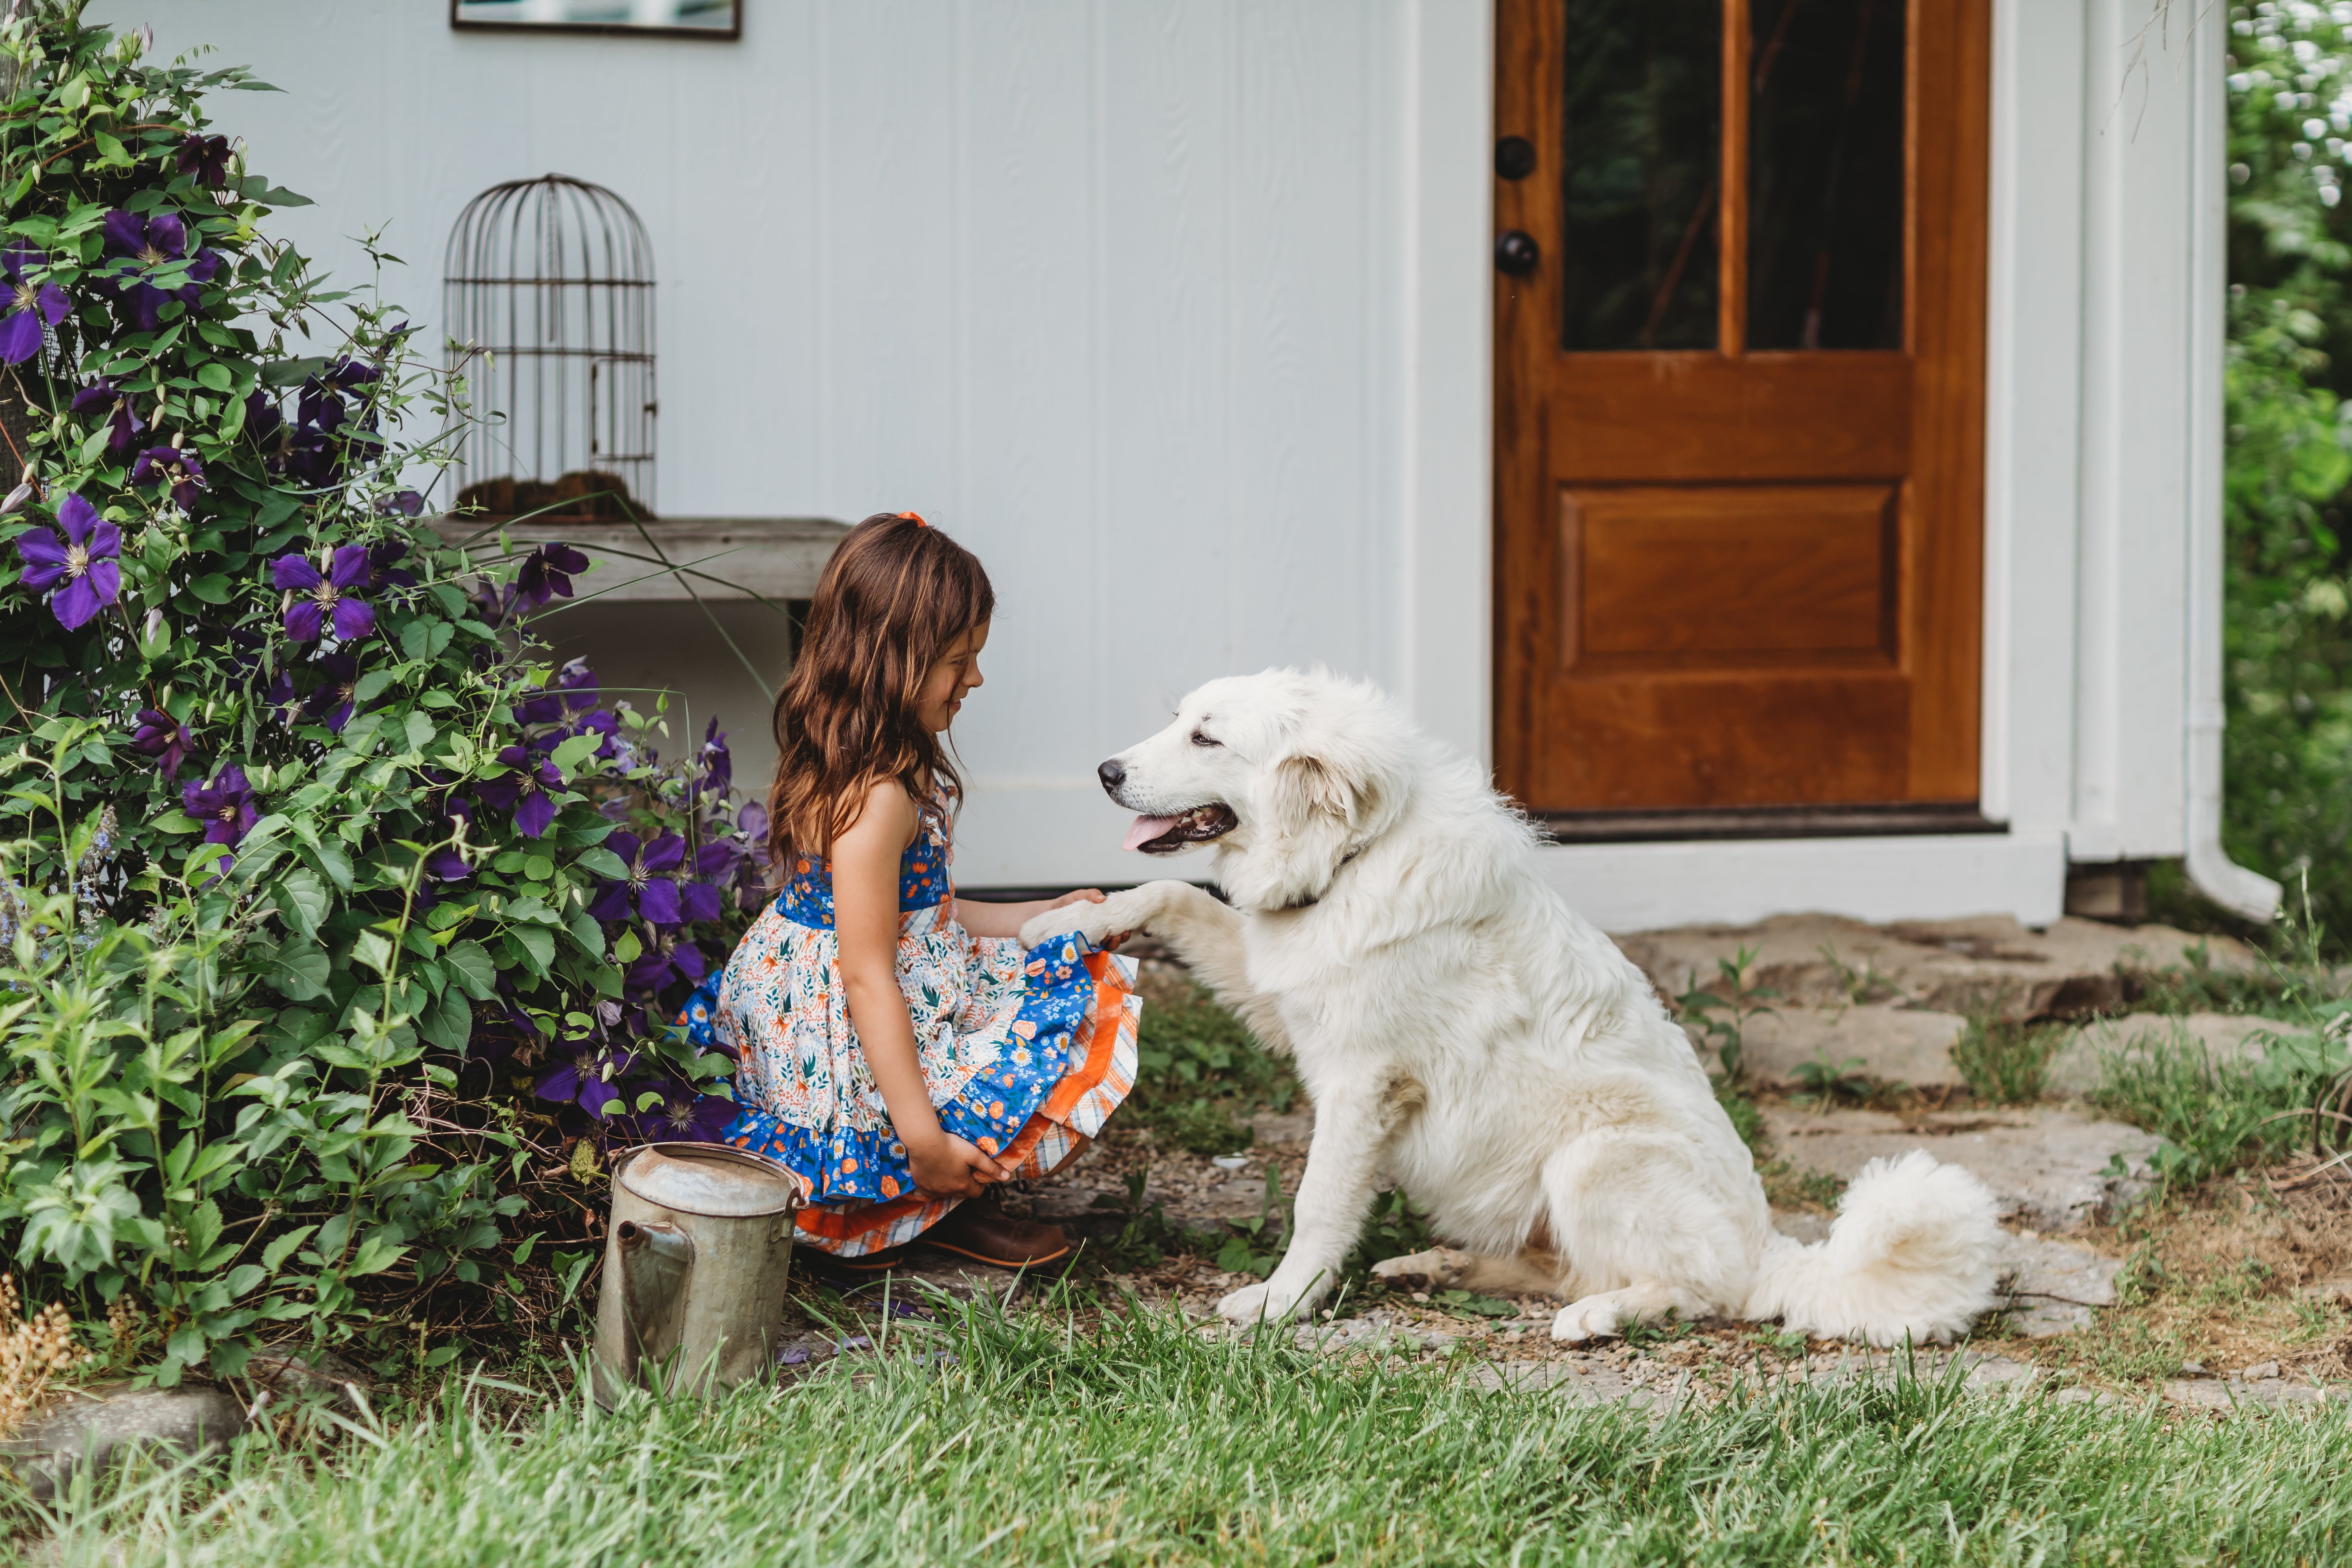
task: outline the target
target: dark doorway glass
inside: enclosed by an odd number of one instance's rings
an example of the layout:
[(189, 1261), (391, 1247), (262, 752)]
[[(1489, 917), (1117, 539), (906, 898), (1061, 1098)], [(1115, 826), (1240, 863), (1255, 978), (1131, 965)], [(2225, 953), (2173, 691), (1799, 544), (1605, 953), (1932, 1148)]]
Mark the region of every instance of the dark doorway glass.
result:
[(1898, 349), (1902, 347), (1906, 162), (1904, 0), (1754, 0), (1749, 101), (1749, 283), (1747, 342), (1754, 350)]
[(1568, 51), (1563, 107), (1562, 215), (1559, 250), (1563, 296), (1563, 349), (1572, 351), (1708, 348), (1716, 345), (1721, 105), (1721, 0), (1566, 0)]

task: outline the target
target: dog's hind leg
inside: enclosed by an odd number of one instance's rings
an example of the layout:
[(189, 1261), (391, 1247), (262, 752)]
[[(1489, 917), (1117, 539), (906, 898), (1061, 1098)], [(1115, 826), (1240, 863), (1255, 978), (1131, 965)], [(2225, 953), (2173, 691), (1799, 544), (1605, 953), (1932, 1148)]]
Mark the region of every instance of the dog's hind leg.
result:
[(1677, 1310), (1686, 1317), (1737, 1310), (1740, 1285), (1754, 1270), (1749, 1242), (1729, 1208), (1713, 1193), (1680, 1142), (1655, 1134), (1604, 1131), (1580, 1137), (1546, 1161), (1543, 1175), (1550, 1233), (1565, 1259), (1570, 1303), (1555, 1317), (1552, 1336), (1569, 1342), (1610, 1336)]
[(1393, 1289), (1411, 1290), (1462, 1289), (1492, 1294), (1560, 1294), (1561, 1262), (1554, 1254), (1530, 1249), (1510, 1257), (1496, 1257), (1438, 1246), (1422, 1252), (1386, 1259), (1373, 1265), (1370, 1272)]

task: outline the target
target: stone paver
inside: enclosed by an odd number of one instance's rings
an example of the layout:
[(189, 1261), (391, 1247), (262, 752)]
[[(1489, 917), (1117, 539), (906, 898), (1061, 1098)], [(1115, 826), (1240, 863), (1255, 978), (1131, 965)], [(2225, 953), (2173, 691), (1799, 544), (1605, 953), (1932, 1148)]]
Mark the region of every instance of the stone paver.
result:
[(246, 1427), (246, 1411), (239, 1399), (223, 1388), (193, 1384), (173, 1389), (134, 1390), (117, 1384), (65, 1390), (46, 1413), (27, 1425), (16, 1438), (0, 1443), (0, 1453), (37, 1499), (46, 1500), (68, 1481), (77, 1466), (88, 1461), (102, 1468), (135, 1448), (156, 1447), (190, 1455), (218, 1449)]
[(1794, 1087), (1800, 1067), (1824, 1059), (1835, 1068), (1859, 1058), (1862, 1072), (1881, 1082), (1927, 1089), (1953, 1089), (1964, 1082), (1948, 1052), (1966, 1025), (1958, 1015), (1876, 1004), (1817, 1008), (1791, 1006), (1752, 1018), (1743, 1031), (1741, 1067), (1751, 1083)]
[(2117, 1298), (2115, 1282), (2123, 1260), (2028, 1231), (2005, 1234), (2001, 1263), (2009, 1305), (2003, 1316), (2011, 1328), (2032, 1338), (2048, 1337), (2091, 1326), (2096, 1308), (2113, 1305)]
[(1983, 1113), (1925, 1113), (1912, 1117), (1865, 1110), (1808, 1110), (1789, 1106), (1766, 1107), (1765, 1123), (1776, 1151), (1799, 1169), (1818, 1170), (1849, 1179), (1870, 1159), (1924, 1148), (1938, 1159), (1967, 1167), (1985, 1181), (2001, 1202), (2004, 1214), (2041, 1231), (2063, 1231), (2080, 1226), (2102, 1209), (2137, 1195), (2137, 1185), (2108, 1172), (2118, 1153), (2131, 1168), (2142, 1168), (2159, 1140), (2147, 1131), (2055, 1107), (2011, 1108)]
[(1730, 959), (1743, 947), (1759, 950), (1751, 980), (1779, 992), (1784, 1004), (1816, 1007), (1874, 998), (1955, 1015), (1987, 1010), (2007, 1019), (2085, 1014), (2115, 1006), (2123, 999), (2116, 968), (2158, 969), (2182, 965), (2200, 944), (2216, 969), (2248, 970), (2257, 962), (2249, 948), (2230, 939), (2197, 937), (2158, 924), (2129, 928), (2067, 917), (2039, 931), (2004, 916), (1878, 926), (1827, 915), (1794, 915), (1741, 927), (1706, 927), (1617, 934), (1616, 942), (1668, 996), (1716, 982), (1717, 959)]

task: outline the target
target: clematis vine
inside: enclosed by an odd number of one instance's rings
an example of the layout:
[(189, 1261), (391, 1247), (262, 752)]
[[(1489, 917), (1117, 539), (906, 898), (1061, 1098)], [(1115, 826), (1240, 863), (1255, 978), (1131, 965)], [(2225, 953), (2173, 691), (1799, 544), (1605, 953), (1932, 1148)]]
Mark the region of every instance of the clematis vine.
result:
[(368, 583), (374, 570), (367, 546), (353, 544), (335, 547), (325, 574), (298, 552), (278, 557), (271, 564), (273, 584), (284, 594), (283, 620), (288, 635), (299, 643), (317, 640), (329, 628), (337, 639), (347, 642), (365, 637), (374, 628), (375, 612), (355, 591)]
[(102, 415), (109, 417), (111, 425), (107, 448), (110, 453), (120, 454), (134, 445), (137, 436), (148, 427), (137, 413), (132, 397), (115, 387), (110, 381), (102, 377), (73, 396), (69, 411), (76, 415)]
[[(99, 278), (99, 286), (114, 295), (131, 324), (142, 332), (159, 330), (163, 307), (171, 300), (192, 306), (201, 298), (201, 285), (211, 280), (221, 266), (217, 254), (200, 247), (191, 256), (185, 223), (175, 214), (162, 211), (146, 217), (119, 208), (108, 214), (101, 226), (105, 255), (115, 259)], [(175, 268), (184, 281), (168, 288), (149, 280), (157, 268)]]
[(137, 725), (131, 743), (135, 751), (159, 759), (159, 769), (164, 778), (173, 780), (193, 745), (193, 736), (184, 723), (156, 709), (141, 709), (136, 716)]
[(193, 510), (199, 492), (208, 487), (202, 460), (193, 452), (169, 446), (158, 446), (142, 451), (133, 464), (128, 481), (135, 487), (161, 486), (167, 489), (173, 501), (184, 510)]
[(674, 870), (685, 859), (686, 841), (677, 833), (665, 833), (646, 843), (625, 830), (610, 834), (603, 846), (615, 855), (627, 869), (623, 879), (602, 881), (586, 912), (598, 921), (626, 921), (634, 910), (640, 918), (656, 926), (677, 925), (683, 921), (677, 881), (663, 874)]
[(708, 723), (704, 742), (697, 756), (698, 769), (694, 780), (696, 794), (705, 793), (722, 797), (731, 789), (731, 755), (725, 732), (719, 731), (718, 718), (714, 715)]
[(330, 730), (339, 734), (354, 713), (359, 673), (356, 659), (343, 653), (324, 655), (318, 663), (327, 679), (312, 694), (304, 708), (311, 717), (321, 719)]
[(557, 809), (553, 796), (562, 790), (563, 778), (551, 761), (538, 757), (520, 746), (508, 746), (499, 753), (498, 761), (511, 770), (506, 776), (479, 781), (474, 789), (486, 804), (500, 809), (512, 809), (516, 829), (532, 839), (541, 837), (551, 824)]
[(526, 610), (537, 610), (554, 597), (572, 598), (572, 576), (585, 572), (591, 563), (584, 554), (566, 544), (551, 542), (541, 545), (527, 555), (515, 579), (516, 604)]
[(29, 246), (16, 245), (0, 252), (0, 279), (4, 279), (8, 299), (5, 310), (0, 311), (0, 363), (21, 363), (41, 351), (47, 329), (56, 327), (68, 312), (69, 301), (64, 290), (53, 283), (32, 283), (26, 274), (47, 264), (47, 254)]
[(51, 593), (49, 606), (60, 625), (68, 631), (78, 629), (117, 598), (120, 589), (121, 531), (77, 494), (68, 494), (58, 504), (56, 516), (65, 538), (45, 528), (32, 528), (17, 537), (16, 545), (25, 563), (19, 581), (37, 592)]
[(630, 966), (624, 976), (626, 985), (635, 991), (657, 993), (676, 980), (683, 979), (691, 984), (698, 984), (708, 973), (708, 960), (699, 946), (671, 932), (663, 932)]

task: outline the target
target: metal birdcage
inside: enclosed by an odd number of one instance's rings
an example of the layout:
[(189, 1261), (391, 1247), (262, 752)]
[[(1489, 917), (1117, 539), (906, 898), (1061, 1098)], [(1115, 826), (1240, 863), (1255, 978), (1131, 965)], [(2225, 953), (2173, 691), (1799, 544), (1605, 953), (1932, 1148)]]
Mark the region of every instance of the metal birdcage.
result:
[(607, 189), (561, 174), (497, 185), (471, 200), (453, 228), (445, 260), (445, 304), (454, 374), (464, 363), (475, 420), (457, 454), (458, 505), (493, 516), (541, 511), (613, 518), (651, 515), (655, 502), (656, 416), (654, 282), (651, 248), (642, 223), (626, 202)]

